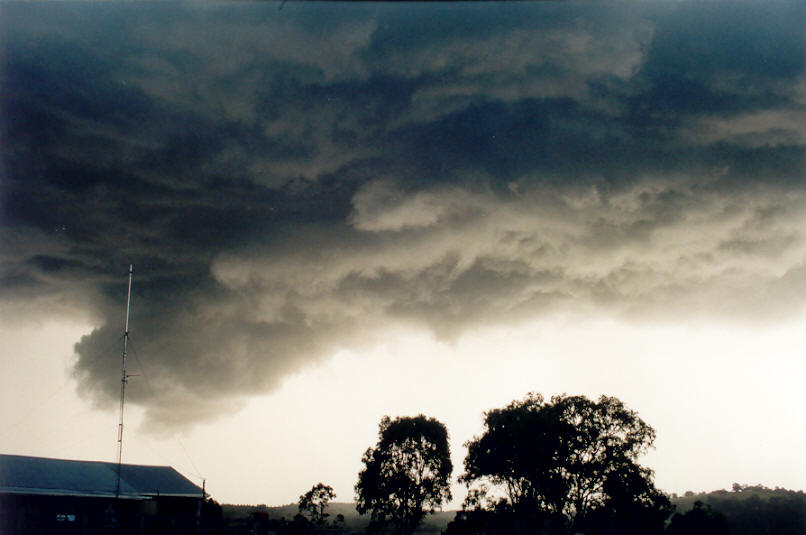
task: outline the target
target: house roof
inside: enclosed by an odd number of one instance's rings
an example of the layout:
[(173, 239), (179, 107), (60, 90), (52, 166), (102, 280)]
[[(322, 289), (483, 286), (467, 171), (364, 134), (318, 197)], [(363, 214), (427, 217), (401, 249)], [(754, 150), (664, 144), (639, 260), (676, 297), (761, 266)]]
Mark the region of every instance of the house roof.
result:
[[(58, 495), (105, 497), (114, 497), (117, 479), (117, 463), (57, 459), (0, 454), (0, 493)], [(154, 496), (201, 497), (203, 491), (170, 466), (150, 466), (121, 464), (120, 497), (132, 499), (143, 499)]]

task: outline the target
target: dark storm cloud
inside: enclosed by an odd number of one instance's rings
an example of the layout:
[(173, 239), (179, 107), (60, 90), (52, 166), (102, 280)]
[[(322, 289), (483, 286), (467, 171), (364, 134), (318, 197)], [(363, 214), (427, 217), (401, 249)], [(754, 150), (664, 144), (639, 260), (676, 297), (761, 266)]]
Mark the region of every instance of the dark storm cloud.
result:
[(449, 339), (481, 325), (518, 323), (561, 311), (663, 321), (727, 317), (776, 321), (803, 309), (806, 212), (805, 170), (806, 76), (801, 3), (709, 5), (573, 5), (531, 4), (384, 6), (234, 4), (223, 6), (83, 4), (2, 5), (2, 315), (21, 321), (52, 315), (87, 318), (99, 327), (77, 343), (75, 372), (82, 393), (100, 404), (116, 397), (118, 366), (115, 344), (121, 332), (126, 265), (136, 264), (132, 341), (152, 380), (132, 387), (132, 399), (146, 407), (149, 425), (166, 428), (222, 415), (251, 394), (272, 390), (288, 375), (343, 348), (373, 343), (389, 325), (416, 325)]
[(649, 88), (638, 100), (639, 107), (647, 99), (647, 106), (657, 113), (696, 114), (720, 115), (746, 113), (754, 110), (786, 105), (791, 102), (793, 86), (802, 77), (806, 55), (806, 38), (799, 29), (805, 15), (802, 3), (779, 3), (770, 13), (763, 6), (739, 3), (736, 9), (726, 10), (717, 5), (703, 5), (693, 9), (680, 9), (656, 26), (655, 44), (648, 55), (643, 70)]

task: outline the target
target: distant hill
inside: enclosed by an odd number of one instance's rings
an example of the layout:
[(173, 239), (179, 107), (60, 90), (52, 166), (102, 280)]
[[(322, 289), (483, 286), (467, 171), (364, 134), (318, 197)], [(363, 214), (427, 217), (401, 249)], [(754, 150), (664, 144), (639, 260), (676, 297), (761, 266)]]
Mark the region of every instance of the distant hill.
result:
[[(298, 512), (297, 504), (291, 504), (279, 506), (255, 505), (238, 505), (226, 504), (222, 506), (224, 518), (244, 519), (249, 517), (252, 512), (263, 512), (268, 514), (270, 519), (279, 519), (284, 518), (290, 522)], [(330, 504), (326, 510), (332, 520), (339, 514), (344, 515), (346, 527), (355, 532), (364, 532), (370, 520), (369, 515), (362, 516), (358, 514), (354, 503), (335, 502)], [(416, 533), (421, 535), (441, 533), (455, 515), (456, 511), (446, 511), (427, 516)]]
[(678, 512), (683, 513), (691, 509), (696, 501), (709, 505), (715, 510), (725, 515), (732, 535), (806, 535), (806, 492), (778, 488), (772, 489), (758, 485), (753, 486), (734, 484), (732, 491), (718, 490), (707, 493), (687, 493), (683, 496), (673, 497), (672, 501), (677, 507)]

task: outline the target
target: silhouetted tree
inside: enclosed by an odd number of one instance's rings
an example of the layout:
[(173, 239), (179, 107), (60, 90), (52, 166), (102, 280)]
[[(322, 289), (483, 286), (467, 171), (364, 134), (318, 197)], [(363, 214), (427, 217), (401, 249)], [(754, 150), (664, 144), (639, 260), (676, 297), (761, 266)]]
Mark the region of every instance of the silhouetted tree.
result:
[(298, 504), (298, 509), (301, 514), (307, 514), (310, 522), (313, 526), (321, 527), (325, 525), (328, 514), (324, 512), (330, 501), (336, 497), (332, 487), (324, 484), (320, 482), (300, 497)]
[(653, 484), (651, 471), (634, 463), (626, 463), (606, 476), (602, 489), (604, 497), (600, 506), (592, 508), (588, 513), (578, 521), (576, 529), (590, 535), (637, 535), (658, 534), (663, 532), (666, 520), (674, 508), (666, 495), (656, 489)]
[(299, 513), (294, 516), (292, 521), (286, 525), (286, 532), (290, 535), (310, 535), (314, 530), (314, 528), (308, 519)]
[(495, 534), (506, 535), (522, 533), (545, 533), (550, 532), (550, 527), (559, 521), (560, 526), (564, 525), (563, 519), (554, 518), (542, 511), (521, 506), (514, 506), (506, 498), (500, 498), (496, 501), (489, 498), (486, 493), (486, 489), (471, 489), (461, 509), (448, 525), (444, 535), (491, 535)]
[(683, 514), (678, 513), (673, 516), (669, 525), (666, 531), (667, 535), (728, 535), (731, 533), (726, 519), (724, 515), (712, 509), (710, 505), (703, 504), (701, 501), (696, 501), (692, 509)]
[(357, 502), (357, 509), (361, 515), (371, 511), (372, 519), (371, 528), (390, 527), (397, 533), (408, 535), (413, 533), (426, 513), (432, 513), (445, 501), (451, 499), (450, 478), (452, 470), (448, 441), (448, 433), (445, 425), (434, 419), (421, 415), (414, 417), (405, 417), (392, 420), (386, 415), (379, 424), (379, 439), (375, 448), (369, 448), (361, 459), (364, 464), (355, 487)]
[(635, 460), (651, 446), (655, 436), (654, 430), (616, 398), (603, 396), (594, 402), (582, 396), (554, 396), (548, 404), (540, 394), (529, 394), (525, 399), (484, 413), (484, 433), (467, 443), (468, 454), (465, 460), (465, 472), (459, 479), (479, 491), (477, 509), (502, 512), (506, 507), (516, 520), (512, 533), (541, 531), (555, 533), (583, 531), (587, 533), (661, 533), (671, 507), (667, 498), (654, 487), (651, 471), (638, 465)]
[(334, 528), (340, 532), (345, 530), (345, 518), (343, 514), (339, 513), (340, 514), (337, 514), (335, 519), (333, 523)]

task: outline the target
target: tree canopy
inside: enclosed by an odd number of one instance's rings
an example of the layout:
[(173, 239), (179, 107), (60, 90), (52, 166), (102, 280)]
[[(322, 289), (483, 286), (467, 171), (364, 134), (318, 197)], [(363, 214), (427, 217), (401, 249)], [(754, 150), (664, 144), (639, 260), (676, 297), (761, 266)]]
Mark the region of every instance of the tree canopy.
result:
[(324, 484), (320, 482), (300, 497), (298, 504), (299, 513), (308, 516), (308, 520), (315, 526), (324, 526), (328, 515), (325, 511), (330, 501), (336, 497), (336, 495), (332, 487)]
[(467, 443), (468, 452), (465, 462), (465, 471), (460, 479), (471, 489), (464, 508), (511, 514), (516, 523), (516, 531), (535, 530), (595, 533), (660, 533), (671, 508), (668, 499), (654, 487), (651, 471), (637, 464), (637, 458), (651, 447), (655, 437), (654, 430), (616, 398), (603, 396), (594, 402), (583, 396), (555, 396), (547, 403), (540, 394), (529, 394), (523, 401), (514, 401), (505, 407), (488, 411), (484, 416), (484, 432)]
[(730, 535), (730, 530), (725, 516), (719, 512), (712, 509), (710, 505), (698, 501), (694, 504), (693, 508), (685, 513), (678, 513), (673, 516), (667, 530), (667, 535)]
[(435, 419), (419, 415), (415, 417), (403, 417), (392, 420), (386, 415), (379, 424), (379, 439), (375, 448), (368, 448), (362, 459), (364, 467), (359, 474), (359, 480), (355, 487), (358, 511), (362, 514), (371, 512), (374, 527), (385, 526), (405, 535), (413, 533), (426, 513), (433, 513), (443, 502), (451, 499), (450, 480), (452, 469), (448, 440), (448, 433), (445, 425)]

